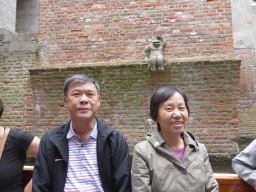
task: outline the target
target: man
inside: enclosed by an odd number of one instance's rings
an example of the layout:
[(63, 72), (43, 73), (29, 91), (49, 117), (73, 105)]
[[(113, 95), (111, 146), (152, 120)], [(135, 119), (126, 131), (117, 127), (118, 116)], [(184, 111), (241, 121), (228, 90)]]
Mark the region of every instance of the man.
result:
[(44, 135), (41, 140), (39, 152), (35, 165), (33, 175), (33, 191), (40, 192), (50, 191), (53, 192), (73, 191), (108, 192), (114, 192), (131, 191), (131, 169), (129, 151), (128, 145), (122, 135), (111, 127), (98, 120), (95, 115), (101, 103), (100, 88), (96, 80), (86, 75), (75, 75), (66, 80), (64, 87), (64, 103), (70, 114), (71, 121), (65, 124), (51, 130)]
[(232, 167), (233, 169), (238, 175), (242, 179), (250, 185), (256, 190), (256, 139), (252, 142), (232, 160)]

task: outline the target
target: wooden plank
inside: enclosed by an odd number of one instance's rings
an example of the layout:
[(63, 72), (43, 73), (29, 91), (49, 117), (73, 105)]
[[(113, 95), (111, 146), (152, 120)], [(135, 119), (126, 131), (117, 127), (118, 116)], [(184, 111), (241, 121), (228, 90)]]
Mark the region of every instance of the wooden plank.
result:
[(34, 167), (35, 166), (24, 166), (23, 169), (23, 171), (33, 171)]
[(216, 174), (215, 172), (214, 176), (217, 181), (219, 184), (219, 191), (222, 192), (255, 192), (254, 188), (245, 182), (236, 174)]

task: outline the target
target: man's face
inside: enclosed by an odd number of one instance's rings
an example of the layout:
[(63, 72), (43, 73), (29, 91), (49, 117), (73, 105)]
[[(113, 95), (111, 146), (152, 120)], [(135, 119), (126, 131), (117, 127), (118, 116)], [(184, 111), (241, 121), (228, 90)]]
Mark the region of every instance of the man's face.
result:
[(100, 106), (101, 98), (98, 94), (97, 90), (93, 82), (88, 82), (86, 83), (75, 83), (71, 85), (68, 89), (67, 95), (64, 99), (65, 106), (68, 110), (70, 114), (71, 118), (72, 121), (79, 120), (89, 121), (93, 119), (94, 118), (98, 108)]

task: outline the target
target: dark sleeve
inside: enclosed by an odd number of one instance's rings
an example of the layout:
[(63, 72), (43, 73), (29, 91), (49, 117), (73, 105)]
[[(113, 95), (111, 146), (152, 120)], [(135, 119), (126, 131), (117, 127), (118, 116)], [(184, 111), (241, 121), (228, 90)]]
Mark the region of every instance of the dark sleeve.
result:
[(16, 142), (18, 149), (23, 151), (27, 151), (28, 148), (33, 140), (35, 136), (29, 133), (22, 131), (18, 129), (11, 129), (13, 130), (13, 134), (16, 140)]
[(47, 146), (49, 146), (49, 140), (46, 133), (42, 138), (40, 142), (39, 150), (38, 154), (34, 168), (33, 173), (33, 186), (32, 191), (35, 192), (46, 192), (51, 191), (51, 182), (49, 168), (50, 164), (48, 164)]
[(123, 192), (130, 192), (131, 190), (131, 162), (130, 158), (129, 149), (128, 145), (123, 136), (119, 133), (117, 133), (116, 138), (115, 145), (113, 146), (114, 150), (113, 164), (114, 164), (113, 178), (112, 178), (114, 182), (114, 191)]

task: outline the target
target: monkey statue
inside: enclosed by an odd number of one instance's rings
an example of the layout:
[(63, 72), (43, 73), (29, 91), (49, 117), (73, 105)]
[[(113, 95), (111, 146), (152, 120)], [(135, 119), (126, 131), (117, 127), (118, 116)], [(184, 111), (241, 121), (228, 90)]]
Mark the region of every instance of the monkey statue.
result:
[(149, 63), (150, 67), (151, 67), (151, 71), (162, 70), (164, 70), (163, 64), (164, 62), (164, 49), (165, 49), (167, 44), (165, 40), (161, 36), (157, 36), (152, 42), (152, 43), (146, 46), (145, 51), (145, 62)]

